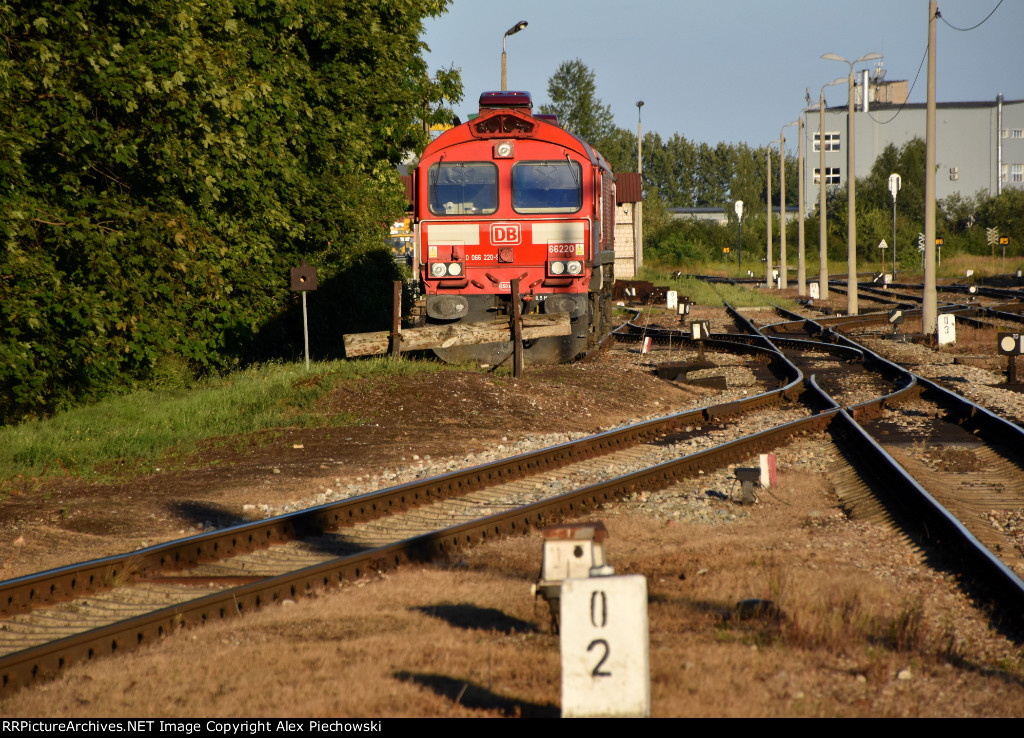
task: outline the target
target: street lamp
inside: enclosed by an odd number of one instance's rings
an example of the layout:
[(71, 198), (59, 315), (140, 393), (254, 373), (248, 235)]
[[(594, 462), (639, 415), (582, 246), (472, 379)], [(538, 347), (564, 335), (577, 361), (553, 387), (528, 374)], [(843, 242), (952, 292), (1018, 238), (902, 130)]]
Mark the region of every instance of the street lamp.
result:
[(784, 127), (799, 126), (799, 119), (783, 126), (780, 130), (780, 251), (780, 289), (788, 289), (787, 272), (786, 218), (785, 167), (785, 144)]
[[(882, 58), (880, 53), (870, 53), (860, 57), (852, 62), (836, 54), (829, 53), (821, 55), (822, 59), (833, 60), (847, 63), (849, 68), (848, 83), (847, 169), (848, 197), (848, 302), (847, 315), (858, 315), (858, 299), (856, 269), (856, 231), (855, 208), (854, 136), (854, 80), (853, 65), (862, 62)], [(866, 88), (863, 92), (865, 101), (869, 92)]]
[[(805, 225), (806, 208), (805, 177), (804, 135), (805, 117), (803, 111), (798, 119), (798, 195), (799, 207), (798, 230), (798, 295), (802, 297), (807, 296), (806, 277)], [(807, 101), (809, 104), (809, 92)]]
[(641, 109), (645, 102), (639, 99), (636, 103), (638, 111), (638, 137), (637, 160), (637, 171), (640, 176), (640, 191), (638, 195), (639, 199), (634, 205), (634, 261), (635, 269), (634, 273), (638, 273), (643, 261), (643, 228), (642, 175), (642, 138)]
[(526, 20), (522, 20), (517, 23), (504, 34), (502, 43), (501, 70), (501, 91), (507, 90), (507, 75), (506, 58), (505, 39), (509, 36), (519, 32), (526, 28), (528, 24)]
[(637, 172), (642, 174), (642, 148), (641, 125), (641, 109), (645, 102), (639, 99), (636, 103), (638, 110), (638, 163)]
[(829, 297), (828, 284), (829, 279), (826, 226), (826, 178), (825, 155), (825, 112), (824, 89), (848, 81), (844, 78), (839, 78), (822, 86), (819, 95), (819, 149), (820, 155), (819, 176), (819, 298), (826, 301)]
[(766, 243), (765, 272), (766, 286), (770, 288), (772, 285), (772, 230), (771, 185), (771, 145), (777, 141), (772, 140), (766, 146), (766, 209), (767, 213), (766, 234)]

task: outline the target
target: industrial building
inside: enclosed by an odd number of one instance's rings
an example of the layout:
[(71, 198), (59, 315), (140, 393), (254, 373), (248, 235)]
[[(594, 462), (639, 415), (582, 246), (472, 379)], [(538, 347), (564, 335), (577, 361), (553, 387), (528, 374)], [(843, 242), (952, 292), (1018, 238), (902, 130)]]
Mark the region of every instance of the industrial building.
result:
[[(982, 191), (993, 197), (1007, 187), (1024, 187), (1024, 100), (1005, 100), (998, 95), (987, 101), (961, 102), (936, 102), (936, 198), (940, 200), (954, 193), (967, 197)], [(868, 176), (876, 159), (891, 144), (898, 148), (915, 138), (925, 139), (926, 104), (907, 102), (907, 81), (886, 81), (880, 64), (872, 74), (866, 70), (859, 74), (855, 88), (855, 176)], [(819, 186), (821, 144), (825, 147), (825, 174), (827, 186), (844, 186), (847, 180), (847, 127), (848, 105), (845, 94), (843, 104), (836, 106), (826, 104), (823, 136), (820, 130), (820, 110), (816, 104), (804, 112), (805, 188), (808, 212), (815, 208)], [(841, 85), (834, 89), (845, 91)]]

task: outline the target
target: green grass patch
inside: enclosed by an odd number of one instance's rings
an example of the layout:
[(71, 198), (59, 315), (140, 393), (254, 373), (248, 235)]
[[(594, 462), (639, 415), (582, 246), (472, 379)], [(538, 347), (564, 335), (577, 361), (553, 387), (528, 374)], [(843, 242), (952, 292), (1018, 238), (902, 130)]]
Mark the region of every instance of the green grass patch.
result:
[(456, 368), (436, 362), (377, 358), (359, 361), (314, 362), (307, 373), (304, 363), (269, 364), (202, 381), (190, 389), (165, 389), (138, 391), (40, 419), (0, 428), (0, 480), (51, 475), (97, 476), (99, 470), (154, 461), (167, 452), (186, 453), (194, 449), (197, 443), (208, 438), (240, 435), (276, 428), (299, 426), (339, 426), (360, 424), (361, 419), (346, 412), (327, 417), (316, 410), (316, 401), (338, 382), (369, 377), (398, 376)]
[(673, 277), (670, 272), (656, 267), (644, 266), (641, 271), (639, 278), (676, 290), (679, 294), (687, 297), (695, 304), (701, 306), (720, 307), (726, 302), (735, 307), (770, 307), (774, 305), (780, 305), (791, 309), (796, 307), (793, 301), (780, 295), (775, 291), (770, 291), (760, 288), (751, 288), (746, 286), (717, 283), (708, 283), (691, 276)]

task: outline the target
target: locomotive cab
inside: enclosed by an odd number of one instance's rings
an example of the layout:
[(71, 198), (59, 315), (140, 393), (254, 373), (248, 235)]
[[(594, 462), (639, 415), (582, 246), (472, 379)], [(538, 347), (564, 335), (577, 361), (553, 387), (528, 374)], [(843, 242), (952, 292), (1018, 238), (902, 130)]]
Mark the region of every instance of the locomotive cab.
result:
[[(570, 361), (597, 341), (604, 329), (614, 261), (614, 176), (604, 159), (585, 142), (533, 113), (529, 93), (504, 91), (481, 94), (479, 116), (444, 133), (427, 147), (416, 170), (416, 256), (429, 322), (482, 321), (511, 313), (511, 280), (519, 279), (522, 312), (569, 313), (573, 332), (567, 336), (538, 339), (525, 345), (524, 354), (529, 362)], [(499, 363), (512, 352), (511, 342), (434, 350), (443, 360)]]

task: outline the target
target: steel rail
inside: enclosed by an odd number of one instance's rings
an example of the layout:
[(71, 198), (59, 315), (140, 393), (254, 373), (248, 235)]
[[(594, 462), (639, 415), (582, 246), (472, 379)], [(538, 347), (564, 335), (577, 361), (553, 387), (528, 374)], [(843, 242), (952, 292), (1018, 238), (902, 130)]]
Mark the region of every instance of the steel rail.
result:
[[(339, 559), (167, 608), (157, 612), (0, 658), (0, 686), (5, 691), (60, 672), (74, 662), (138, 647), (184, 625), (233, 616), (285, 599), (347, 581), (409, 561), (420, 560), (496, 536), (522, 534), (550, 518), (580, 514), (608, 501), (645, 489), (661, 488), (703, 471), (746, 458), (756, 452), (777, 447), (781, 441), (796, 434), (832, 429), (835, 419), (845, 417), (856, 428), (856, 422), (829, 397), (830, 410), (688, 456), (505, 513)], [(685, 423), (681, 418), (698, 413), (701, 420), (727, 416), (754, 401), (792, 389), (799, 382), (818, 390), (813, 375), (805, 381), (794, 365), (798, 378), (782, 389), (740, 401), (669, 416), (634, 426), (638, 428), (660, 423)], [(380, 514), (384, 514), (383, 499), (374, 494), (315, 509), (309, 514), (334, 514), (345, 505), (381, 505)], [(991, 568), (996, 572), (1001, 565), (1003, 579), (1020, 581), (996, 559)], [(190, 538), (183, 543), (211, 542), (218, 533)], [(594, 436), (611, 442), (616, 430)], [(819, 333), (835, 341), (831, 330), (819, 326)], [(417, 485), (412, 483), (381, 492), (408, 490)], [(452, 482), (460, 473), (451, 473), (440, 478)], [(299, 512), (277, 520), (287, 519), (294, 525)], [(553, 447), (564, 451), (580, 441)], [(109, 563), (121, 557), (112, 557), (92, 563)], [(516, 456), (520, 463), (536, 454)], [(854, 351), (869, 351), (855, 344)], [(238, 529), (221, 532), (226, 534), (239, 533)], [(844, 425), (844, 433), (856, 434)], [(892, 395), (909, 390), (906, 386)], [(956, 534), (956, 524), (948, 527)]]
[[(941, 548), (949, 542), (979, 571), (982, 579), (1002, 595), (1000, 601), (1018, 617), (1024, 604), (1024, 582), (970, 532), (961, 522), (914, 479), (857, 421), (861, 417), (871, 414), (878, 401), (872, 401), (839, 411), (834, 429), (857, 441), (866, 452), (871, 463), (865, 467), (877, 479), (881, 474), (886, 487), (895, 491), (895, 500), (916, 519), (921, 521), (920, 536)], [(923, 390), (922, 396), (934, 395), (939, 403), (952, 410), (954, 420), (980, 436), (990, 444), (1018, 450), (1024, 449), (1024, 428), (959, 395), (888, 360), (846, 336), (820, 326), (822, 335), (860, 350), (876, 364), (889, 367), (891, 372), (908, 374), (913, 380), (913, 386)], [(783, 314), (790, 312), (782, 308), (776, 308)], [(900, 391), (910, 391), (909, 386)]]
[[(616, 451), (671, 432), (682, 426), (723, 420), (731, 416), (796, 399), (803, 378), (793, 366), (786, 364), (775, 368), (781, 372), (779, 388), (738, 400), (665, 416), (501, 460), (361, 495), (350, 499), (156, 545), (132, 552), (75, 564), (0, 582), (0, 618), (65, 601), (110, 587), (113, 582), (126, 577), (138, 582), (159, 574), (214, 561), (342, 527), (347, 524), (377, 519), (393, 511), (405, 510)], [(749, 347), (723, 342), (718, 346), (724, 350), (751, 351)]]
[(585, 513), (602, 504), (644, 490), (659, 489), (775, 447), (791, 436), (826, 430), (835, 410), (788, 423), (708, 449), (514, 510), (323, 563), (294, 572), (248, 584), (29, 649), (0, 658), (0, 694), (61, 673), (71, 664), (133, 649), (156, 640), (180, 627), (214, 621), (256, 610), (260, 607), (350, 581), (372, 572), (385, 571), (411, 561), (425, 561), (465, 546), (502, 536), (522, 534), (547, 521)]
[(673, 414), (531, 452), (426, 479), (418, 480), (329, 504), (161, 544), (134, 551), (0, 582), (0, 616), (8, 616), (110, 587), (113, 581), (126, 576), (135, 580), (233, 556), (297, 538), (314, 535), (352, 523), (375, 519), (394, 511), (400, 511), (605, 454), (652, 439), (686, 425), (699, 424), (776, 404), (803, 379), (795, 376), (785, 387), (731, 402)]

